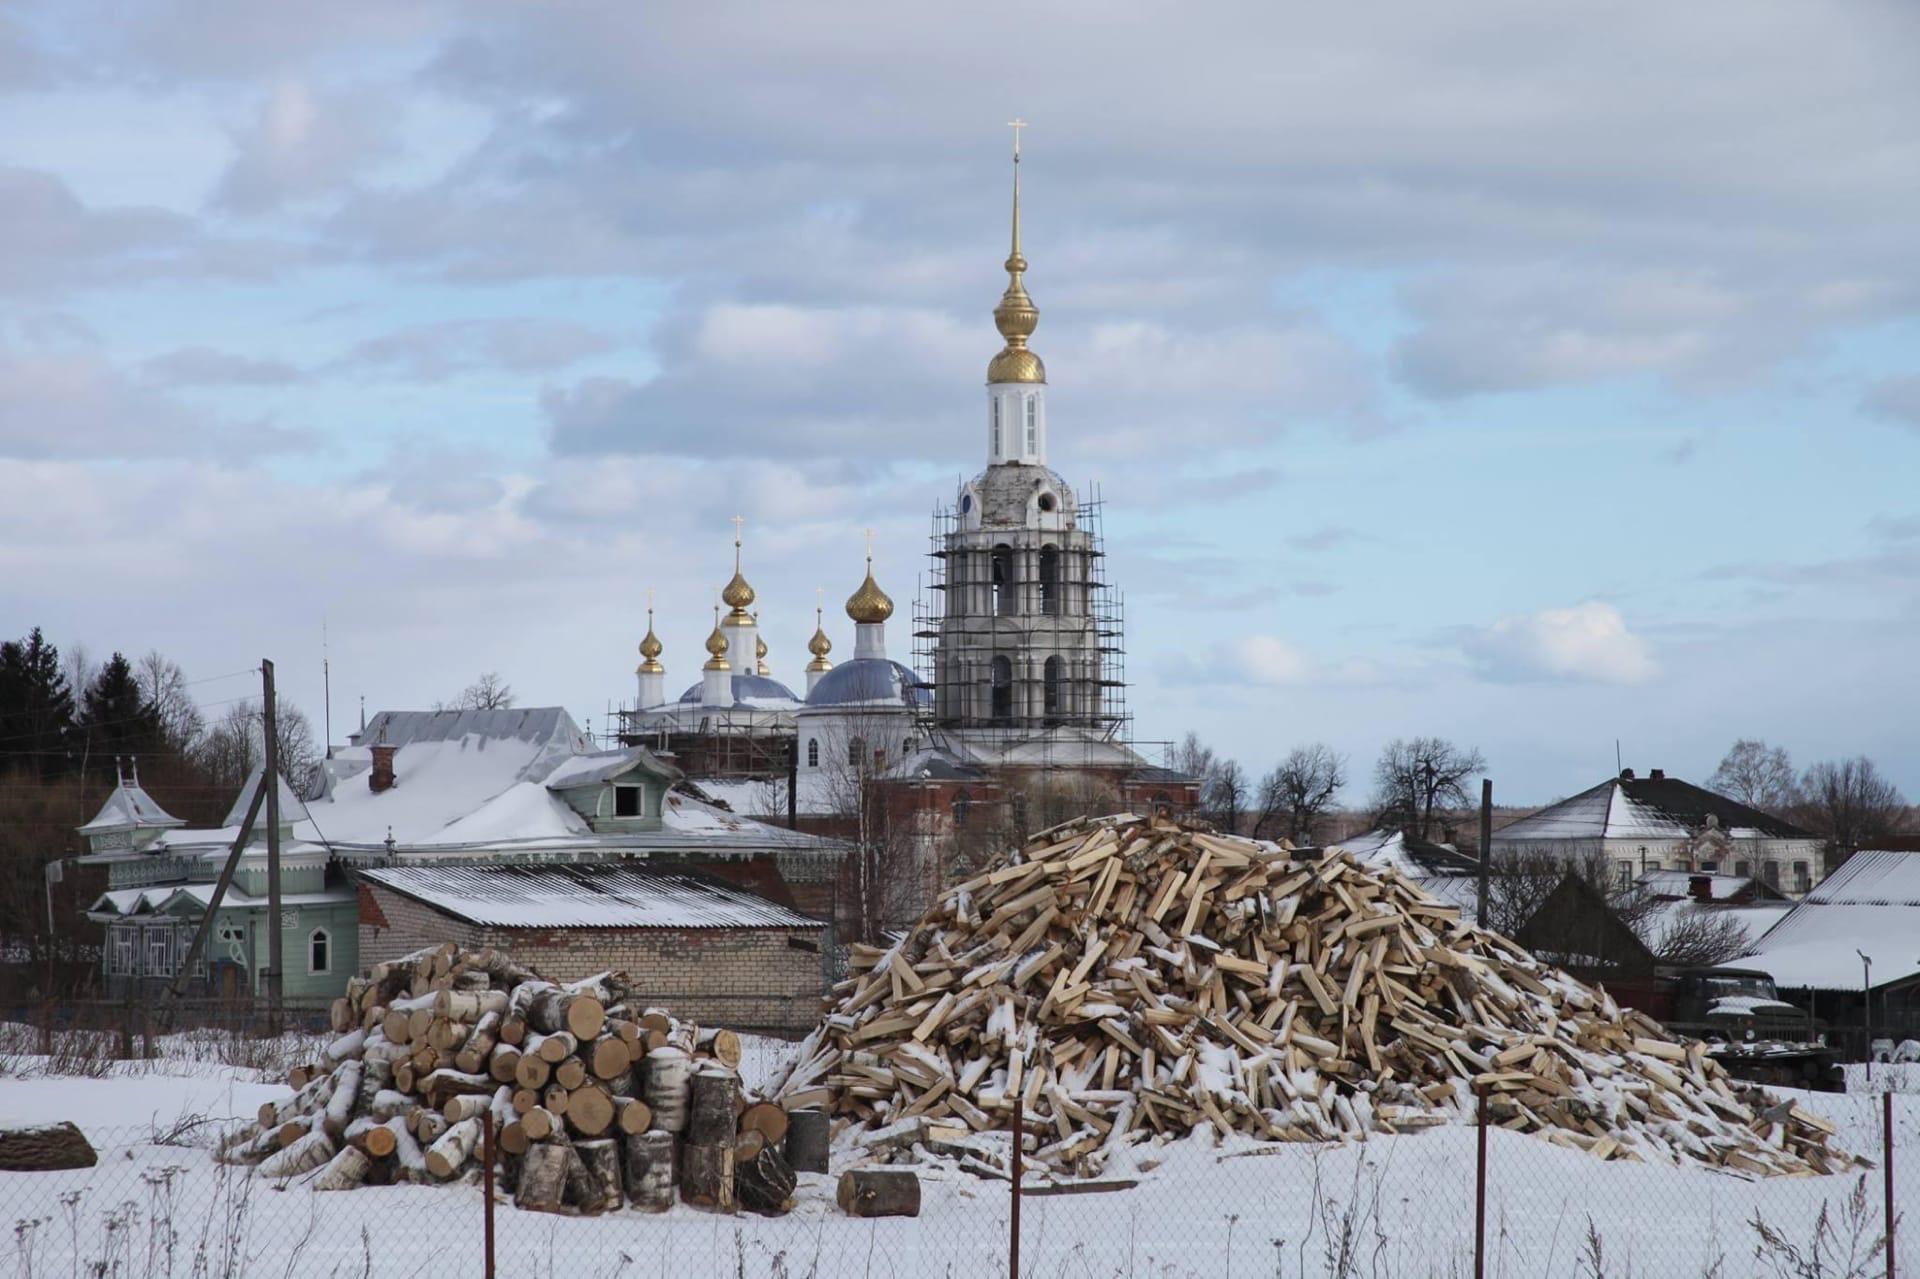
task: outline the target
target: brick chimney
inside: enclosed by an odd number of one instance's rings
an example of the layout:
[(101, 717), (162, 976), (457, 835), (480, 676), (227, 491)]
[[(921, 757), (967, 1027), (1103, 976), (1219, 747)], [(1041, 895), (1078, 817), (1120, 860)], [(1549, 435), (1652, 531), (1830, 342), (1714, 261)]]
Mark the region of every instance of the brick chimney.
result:
[(1623, 768), (1619, 775), (1621, 780), (1634, 780), (1635, 774), (1633, 768)]
[(374, 793), (384, 793), (393, 787), (396, 781), (394, 763), (398, 748), (383, 741), (371, 747), (372, 766), (369, 776), (369, 788)]
[(1691, 874), (1688, 881), (1689, 895), (1694, 901), (1709, 902), (1713, 899), (1711, 877), (1706, 874)]
[(1656, 781), (1665, 780), (1666, 775), (1663, 769), (1656, 768), (1651, 770), (1649, 775), (1650, 779)]

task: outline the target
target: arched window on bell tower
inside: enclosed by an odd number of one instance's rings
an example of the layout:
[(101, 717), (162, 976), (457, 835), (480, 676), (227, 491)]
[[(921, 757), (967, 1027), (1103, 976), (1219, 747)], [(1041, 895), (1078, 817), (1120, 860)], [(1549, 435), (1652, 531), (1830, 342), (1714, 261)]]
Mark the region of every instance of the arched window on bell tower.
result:
[(1040, 552), (1040, 578), (1041, 612), (1047, 615), (1057, 615), (1060, 611), (1059, 572), (1060, 555), (1057, 547), (1047, 544)]
[(1013, 713), (1013, 675), (1011, 659), (1003, 654), (993, 658), (991, 666), (991, 718), (998, 723), (1011, 720)]
[(1065, 675), (1065, 663), (1063, 658), (1056, 654), (1046, 658), (1043, 670), (1043, 700), (1044, 716), (1049, 726), (1058, 725), (1064, 717)]
[(995, 614), (1010, 615), (1017, 611), (1014, 578), (1014, 560), (1012, 547), (1003, 544), (994, 546), (991, 555), (991, 579)]

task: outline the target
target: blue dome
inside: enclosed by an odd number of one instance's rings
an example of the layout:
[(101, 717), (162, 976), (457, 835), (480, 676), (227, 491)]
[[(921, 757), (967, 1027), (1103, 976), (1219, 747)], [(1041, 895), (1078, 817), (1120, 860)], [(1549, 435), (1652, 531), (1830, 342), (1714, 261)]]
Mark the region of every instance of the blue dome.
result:
[(926, 706), (931, 700), (931, 689), (916, 673), (902, 664), (883, 658), (861, 658), (843, 663), (824, 675), (805, 700), (808, 707), (882, 703), (914, 707)]
[[(771, 678), (747, 673), (735, 673), (731, 675), (733, 704), (778, 709), (769, 704), (781, 702), (797, 705), (802, 699), (785, 685)], [(703, 700), (703, 683), (695, 683), (677, 699), (684, 704), (700, 704)]]

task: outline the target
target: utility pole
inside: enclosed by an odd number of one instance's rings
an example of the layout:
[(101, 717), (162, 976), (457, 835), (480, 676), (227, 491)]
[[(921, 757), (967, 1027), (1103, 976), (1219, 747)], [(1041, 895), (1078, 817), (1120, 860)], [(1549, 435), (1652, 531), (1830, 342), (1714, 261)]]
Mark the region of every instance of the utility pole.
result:
[(270, 1033), (277, 1037), (281, 1032), (283, 1016), (283, 942), (280, 847), (279, 758), (277, 731), (277, 712), (273, 663), (263, 658), (264, 752), (262, 787), (265, 798), (268, 855), (269, 959), (267, 978), (270, 1024)]
[(1480, 826), (1479, 845), (1480, 863), (1478, 875), (1476, 923), (1483, 928), (1488, 927), (1488, 909), (1492, 821), (1492, 783), (1490, 778), (1483, 778), (1480, 812)]

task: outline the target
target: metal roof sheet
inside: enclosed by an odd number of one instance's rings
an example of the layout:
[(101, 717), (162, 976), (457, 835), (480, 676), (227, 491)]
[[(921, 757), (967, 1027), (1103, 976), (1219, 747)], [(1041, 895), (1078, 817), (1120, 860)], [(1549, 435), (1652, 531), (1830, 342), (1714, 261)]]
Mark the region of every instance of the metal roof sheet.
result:
[(821, 922), (742, 889), (697, 875), (624, 865), (589, 864), (527, 865), (394, 866), (362, 870), (362, 878), (414, 898), (442, 912), (476, 924), (509, 927), (644, 928), (819, 928)]

